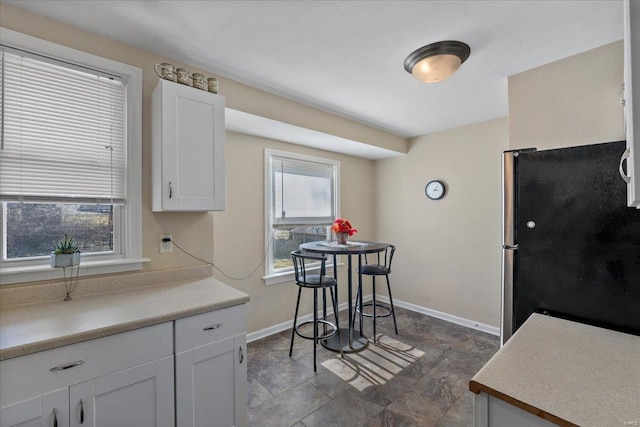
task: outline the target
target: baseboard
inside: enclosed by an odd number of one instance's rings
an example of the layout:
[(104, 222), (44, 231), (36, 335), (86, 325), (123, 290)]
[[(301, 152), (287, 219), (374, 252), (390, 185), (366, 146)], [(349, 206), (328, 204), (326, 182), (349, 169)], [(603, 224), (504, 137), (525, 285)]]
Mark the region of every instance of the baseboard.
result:
[[(471, 320), (450, 314), (442, 312), (410, 303), (395, 299), (394, 300), (394, 306), (400, 307), (409, 310), (423, 314), (446, 321), (497, 336), (500, 336), (500, 328), (492, 326)], [(383, 295), (378, 295), (376, 298), (384, 302), (389, 303), (389, 298)]]
[[(497, 336), (500, 336), (500, 328), (488, 325), (464, 318), (417, 305), (399, 300), (394, 300), (394, 305), (405, 309), (423, 314), (446, 321)], [(291, 328), (294, 319), (257, 331), (247, 334), (247, 342), (249, 343), (278, 333)], [(313, 319), (312, 313), (299, 317), (299, 322), (309, 321)], [(342, 302), (338, 307), (339, 311), (349, 308), (347, 302)], [(389, 303), (388, 297), (378, 294), (377, 298), (384, 302)], [(369, 301), (373, 298), (370, 293), (363, 298), (365, 302)], [(329, 306), (328, 311), (332, 310)]]
[[(249, 343), (278, 333), (291, 328), (294, 320), (292, 319), (276, 325), (257, 331), (247, 334), (247, 343)], [(298, 317), (298, 323), (313, 320), (313, 314), (309, 313)], [(348, 308), (348, 302), (344, 302), (338, 305), (338, 311), (340, 311)], [(332, 306), (328, 306), (327, 309), (328, 313), (332, 313)], [(365, 297), (364, 301), (370, 300), (372, 296)], [(355, 305), (355, 300), (351, 303)]]

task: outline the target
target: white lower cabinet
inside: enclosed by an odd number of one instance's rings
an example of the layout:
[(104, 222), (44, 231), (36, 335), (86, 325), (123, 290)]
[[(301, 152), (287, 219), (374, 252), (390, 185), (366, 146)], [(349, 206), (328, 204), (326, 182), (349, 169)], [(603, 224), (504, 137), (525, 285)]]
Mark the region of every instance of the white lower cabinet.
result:
[(245, 304), (139, 329), (6, 360), (0, 362), (0, 427), (173, 427), (202, 426), (225, 427), (243, 427), (247, 426), (246, 337)]
[(134, 367), (72, 386), (69, 390), (70, 412), (70, 427), (126, 426), (147, 427), (170, 427), (174, 425), (173, 374), (173, 355), (162, 359)]
[(0, 427), (27, 426), (50, 427), (151, 426), (168, 427), (174, 425), (174, 404), (173, 327), (172, 322), (165, 323), (2, 361), (0, 365)]
[[(199, 427), (203, 426), (224, 427), (243, 427), (247, 425), (247, 385), (245, 307), (241, 305), (176, 321), (176, 418), (178, 427)], [(189, 349), (183, 348), (191, 345), (196, 347)]]
[(473, 427), (479, 427), (553, 427), (555, 424), (495, 397), (483, 392), (474, 395), (474, 412)]

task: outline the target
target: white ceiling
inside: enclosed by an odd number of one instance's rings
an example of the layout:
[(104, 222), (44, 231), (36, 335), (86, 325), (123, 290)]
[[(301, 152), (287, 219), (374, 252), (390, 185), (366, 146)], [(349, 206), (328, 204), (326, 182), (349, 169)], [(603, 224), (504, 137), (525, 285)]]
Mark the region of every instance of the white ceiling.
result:
[[(212, 72), (320, 109), (340, 115), (404, 137), (410, 137), (507, 115), (507, 76), (622, 39), (622, 5), (620, 0), (578, 1), (235, 1), (31, 0), (6, 2), (55, 19)], [(405, 57), (420, 46), (442, 40), (459, 40), (471, 45), (471, 56), (456, 74), (444, 82), (429, 85), (416, 80), (402, 68)]]

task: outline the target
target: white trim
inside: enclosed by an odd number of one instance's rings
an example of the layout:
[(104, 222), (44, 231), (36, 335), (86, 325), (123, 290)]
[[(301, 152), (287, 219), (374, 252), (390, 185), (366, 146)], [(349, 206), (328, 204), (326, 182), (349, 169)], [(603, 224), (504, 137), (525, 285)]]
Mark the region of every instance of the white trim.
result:
[[(58, 268), (54, 268), (48, 265), (41, 265), (22, 267), (17, 267), (3, 268), (0, 274), (0, 281), (1, 285), (44, 280), (59, 280), (63, 278), (62, 271)], [(81, 262), (80, 267), (80, 277), (91, 275), (103, 274), (141, 270), (145, 262), (151, 262), (148, 258), (120, 258), (108, 260)]]
[[(492, 326), (454, 315), (442, 312), (425, 307), (419, 306), (418, 305), (394, 299), (394, 306), (395, 306), (443, 320), (452, 323), (467, 327), (471, 329), (475, 329), (496, 336), (500, 336), (500, 328)], [(378, 295), (377, 299), (389, 304), (389, 298), (383, 295)]]
[[(281, 323), (258, 331), (252, 332), (247, 334), (247, 343), (249, 343), (278, 333), (288, 329), (292, 328), (293, 323), (293, 319), (286, 321)], [(302, 316), (298, 316), (298, 324), (307, 321), (313, 321), (313, 312)], [(338, 305), (338, 312), (348, 308), (348, 302), (343, 302)], [(332, 313), (333, 307), (329, 305), (327, 307), (327, 312)], [(355, 299), (352, 303), (355, 304)], [(320, 316), (320, 313), (317, 315)]]
[[(460, 317), (402, 301), (394, 300), (394, 306), (402, 308), (459, 325), (484, 332), (496, 336), (500, 336), (500, 328), (484, 324)], [(247, 343), (255, 341), (286, 330), (292, 328), (293, 319), (247, 334)], [(299, 322), (313, 320), (312, 312), (308, 314), (298, 317)], [(346, 301), (338, 305), (339, 312), (349, 307)], [(389, 303), (388, 298), (382, 295), (378, 295), (377, 299), (384, 302)], [(363, 301), (366, 302), (372, 300), (372, 294), (364, 296)], [(400, 330), (399, 336), (403, 334)], [(355, 300), (351, 303), (355, 304)]]
[[(140, 68), (105, 58), (0, 27), (0, 40), (2, 44), (62, 61), (75, 63), (121, 76), (127, 82), (127, 183), (126, 194), (127, 202), (124, 212), (125, 226), (121, 227), (122, 247), (125, 258), (83, 263), (80, 273), (85, 275), (137, 270), (142, 269), (142, 263), (150, 260), (142, 258), (142, 110), (143, 74)], [(10, 268), (1, 268), (3, 278), (1, 284), (58, 278), (57, 272), (53, 273), (48, 265), (36, 265), (28, 267)]]

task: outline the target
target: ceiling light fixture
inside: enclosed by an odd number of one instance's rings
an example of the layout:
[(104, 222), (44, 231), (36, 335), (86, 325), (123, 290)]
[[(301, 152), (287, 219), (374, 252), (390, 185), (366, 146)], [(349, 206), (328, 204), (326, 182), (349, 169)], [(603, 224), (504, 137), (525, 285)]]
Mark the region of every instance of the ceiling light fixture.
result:
[(470, 55), (470, 48), (467, 44), (457, 41), (441, 41), (420, 48), (413, 52), (405, 59), (404, 64), (405, 70), (413, 75), (417, 79), (429, 83), (438, 82), (446, 79), (452, 75)]

